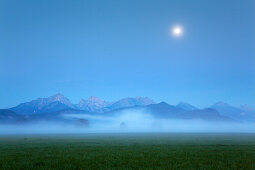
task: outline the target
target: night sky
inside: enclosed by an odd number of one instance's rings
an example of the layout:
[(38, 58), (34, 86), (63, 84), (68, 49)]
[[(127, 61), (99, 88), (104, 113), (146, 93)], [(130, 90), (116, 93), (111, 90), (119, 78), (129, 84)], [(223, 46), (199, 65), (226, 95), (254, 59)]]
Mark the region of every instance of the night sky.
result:
[[(249, 0), (181, 0), (137, 0), (107, 0), (80, 1), (50, 0), (0, 0), (0, 108), (7, 108), (40, 97), (47, 97), (60, 92), (70, 99), (73, 103), (77, 103), (81, 98), (87, 98), (91, 96), (97, 96), (105, 100), (114, 101), (124, 97), (145, 96), (152, 98), (157, 102), (164, 101), (170, 104), (176, 104), (180, 101), (184, 101), (199, 107), (207, 107), (219, 101), (223, 101), (237, 106), (245, 104), (255, 107), (255, 0)], [(172, 35), (172, 29), (177, 25), (181, 26), (183, 34), (177, 37)]]

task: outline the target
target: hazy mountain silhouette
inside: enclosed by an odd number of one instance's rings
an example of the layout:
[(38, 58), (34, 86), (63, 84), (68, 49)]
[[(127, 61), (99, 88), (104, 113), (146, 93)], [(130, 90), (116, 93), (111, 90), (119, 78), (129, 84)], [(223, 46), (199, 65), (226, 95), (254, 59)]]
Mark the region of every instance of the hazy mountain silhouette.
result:
[(184, 102), (181, 102), (177, 104), (176, 107), (183, 109), (187, 111), (197, 110), (199, 108), (196, 108), (196, 107)]
[(144, 106), (156, 103), (154, 101), (146, 97), (137, 97), (133, 98), (129, 97), (128, 98), (124, 98), (112, 104), (107, 107), (103, 108), (103, 112), (107, 112), (119, 109), (132, 107), (137, 106)]
[(221, 116), (219, 112), (213, 109), (208, 108), (206, 109), (202, 109), (186, 110), (176, 106), (170, 105), (164, 102), (161, 102), (161, 103), (149, 105), (145, 108), (148, 110), (156, 117), (159, 118), (164, 118), (183, 119), (198, 119), (210, 121), (231, 121), (231, 119), (225, 116)]
[(234, 120), (225, 116), (221, 116), (219, 112), (215, 110), (210, 108), (204, 109), (199, 109), (188, 111), (178, 107), (171, 105), (170, 105), (165, 102), (161, 102), (157, 104), (152, 104), (144, 106), (138, 106), (123, 108), (107, 112), (103, 115), (110, 116), (116, 116), (121, 113), (125, 113), (132, 112), (136, 113), (143, 112), (141, 113), (152, 115), (154, 118), (159, 119), (183, 119), (187, 120), (187, 119), (191, 120), (192, 119), (210, 121), (234, 121)]
[(255, 117), (255, 111), (247, 106), (243, 106), (239, 108), (240, 107), (235, 107), (223, 102), (218, 102), (216, 103), (210, 107), (218, 111), (221, 115), (229, 117), (236, 120), (251, 121), (253, 121)]
[(177, 116), (185, 112), (185, 110), (174, 106), (172, 105), (170, 105), (165, 102), (161, 102), (157, 104), (153, 104), (149, 105), (146, 107), (145, 108), (156, 117), (159, 118), (174, 118), (179, 117)]
[(57, 94), (47, 98), (39, 98), (35, 100), (32, 100), (32, 101), (20, 104), (17, 106), (9, 109), (11, 110), (17, 112), (15, 113), (24, 114), (42, 113), (44, 112), (52, 112), (56, 111), (70, 108), (74, 108), (73, 104), (71, 103), (69, 99), (62, 95), (62, 94), (59, 93)]
[(16, 123), (17, 121), (21, 116), (19, 115), (13, 111), (6, 109), (0, 109), (0, 122), (3, 123)]
[(199, 109), (188, 111), (179, 116), (179, 118), (184, 119), (199, 119), (209, 121), (234, 121), (234, 120), (226, 116), (224, 116), (220, 115), (220, 113), (214, 109), (208, 108), (204, 109), (199, 110)]

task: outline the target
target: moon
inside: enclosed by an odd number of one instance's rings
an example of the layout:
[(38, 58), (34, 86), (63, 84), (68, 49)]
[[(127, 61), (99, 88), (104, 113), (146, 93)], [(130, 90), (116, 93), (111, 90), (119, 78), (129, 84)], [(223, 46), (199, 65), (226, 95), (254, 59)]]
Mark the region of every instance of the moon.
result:
[(172, 28), (172, 32), (173, 36), (178, 37), (179, 37), (183, 34), (183, 30), (181, 26), (175, 26)]

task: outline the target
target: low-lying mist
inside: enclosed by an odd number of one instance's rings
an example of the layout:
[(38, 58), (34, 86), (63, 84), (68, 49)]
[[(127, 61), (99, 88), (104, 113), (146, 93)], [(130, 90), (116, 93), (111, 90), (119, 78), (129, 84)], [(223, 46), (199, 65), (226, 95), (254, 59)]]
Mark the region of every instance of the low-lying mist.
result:
[(210, 132), (226, 132), (249, 133), (255, 132), (255, 123), (251, 123), (223, 121), (208, 121), (196, 119), (170, 119), (156, 118), (148, 112), (141, 110), (131, 110), (127, 111), (121, 111), (114, 113), (116, 114), (107, 115), (107, 113), (101, 114), (83, 114), (71, 113), (60, 115), (66, 121), (52, 120), (48, 121), (44, 120), (26, 123), (24, 124), (4, 124), (0, 125), (0, 134), (41, 134), (64, 133), (62, 134), (71, 133), (117, 133), (128, 132), (132, 133), (139, 132), (199, 132), (203, 133)]

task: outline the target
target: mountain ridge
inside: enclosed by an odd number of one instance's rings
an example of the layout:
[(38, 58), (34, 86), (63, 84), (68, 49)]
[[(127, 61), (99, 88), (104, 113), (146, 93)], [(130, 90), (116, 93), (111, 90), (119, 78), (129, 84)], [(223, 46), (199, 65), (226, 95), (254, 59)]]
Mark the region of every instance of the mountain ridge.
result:
[[(106, 113), (110, 113), (115, 111), (136, 108), (145, 108), (151, 112), (156, 113), (158, 117), (174, 118), (178, 115), (182, 114), (182, 117), (191, 117), (195, 117), (195, 115), (203, 117), (207, 114), (214, 114), (215, 117), (219, 117), (215, 111), (217, 111), (220, 116), (229, 118), (238, 121), (251, 121), (255, 120), (255, 111), (251, 108), (246, 105), (239, 107), (234, 107), (227, 103), (222, 102), (218, 102), (209, 107), (204, 109), (200, 109), (188, 103), (181, 102), (176, 105), (170, 105), (165, 102), (156, 103), (151, 99), (147, 97), (139, 97), (141, 96), (133, 97), (129, 97), (123, 98), (115, 102), (111, 102), (105, 101), (95, 96), (92, 96), (87, 99), (81, 99), (78, 104), (72, 104), (70, 100), (61, 93), (58, 93), (52, 96), (44, 98), (38, 98), (29, 102), (22, 103), (16, 106), (9, 109), (7, 109), (13, 111), (19, 115), (31, 115), (35, 114), (57, 112), (63, 110), (71, 109), (76, 110), (81, 110), (92, 113), (99, 113), (101, 114)], [(204, 115), (201, 113), (207, 113)], [(214, 109), (213, 110), (207, 110), (209, 109)]]

